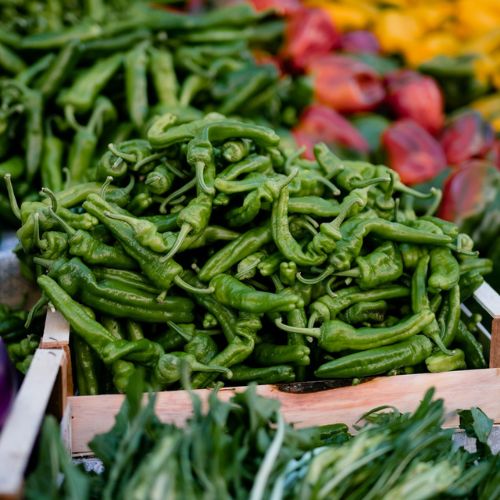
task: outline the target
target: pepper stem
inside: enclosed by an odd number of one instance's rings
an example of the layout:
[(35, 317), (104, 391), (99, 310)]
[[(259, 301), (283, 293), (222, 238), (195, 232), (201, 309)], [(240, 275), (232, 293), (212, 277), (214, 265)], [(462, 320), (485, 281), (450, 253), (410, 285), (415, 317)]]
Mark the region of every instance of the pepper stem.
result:
[[(448, 349), (447, 349), (442, 340), (439, 333), (436, 332), (435, 334), (429, 335), (429, 337), (436, 345), (440, 351), (447, 355), (451, 355), (454, 353)], [(425, 335), (425, 331), (424, 329), (424, 333)]]
[(361, 276), (361, 272), (359, 268), (351, 268), (351, 269), (344, 271), (335, 273), (335, 276), (347, 277), (354, 278), (358, 278)]
[(66, 105), (64, 109), (64, 112), (65, 118), (68, 123), (73, 129), (77, 131), (81, 129), (82, 129), (82, 127), (78, 122), (75, 117), (75, 111), (74, 106), (70, 105)]
[(4, 174), (4, 179), (6, 186), (10, 203), (11, 209), (13, 213), (17, 219), (21, 220), (21, 215), (20, 210), (14, 191), (11, 178), (11, 173)]
[(105, 181), (104, 182), (101, 187), (100, 194), (101, 198), (105, 199), (106, 192), (113, 181), (114, 180), (112, 176), (107, 176)]
[(193, 362), (189, 362), (190, 368), (191, 366), (192, 371), (205, 372), (211, 372), (224, 373), (227, 378), (232, 378), (232, 371), (228, 368), (222, 366), (216, 365), (211, 366), (209, 365), (205, 365), (196, 361), (191, 361)]
[(29, 312), (24, 326), (26, 329), (30, 327), (32, 320), (35, 315), (40, 309), (42, 307), (48, 303), (49, 301), (46, 295), (42, 294), (38, 301), (32, 307)]
[(395, 190), (409, 195), (420, 199), (427, 199), (432, 197), (436, 195), (432, 192), (437, 188), (431, 188), (430, 192), (426, 194), (420, 192), (405, 185), (401, 183), (397, 183), (396, 187), (395, 185)]
[(53, 260), (47, 259), (40, 257), (34, 257), (33, 259), (34, 263), (40, 265), (45, 268), (49, 270), (52, 266), (54, 262)]
[(316, 311), (313, 311), (310, 316), (308, 322), (307, 327), (310, 328), (314, 328), (315, 323), (318, 318), (318, 315)]
[(315, 178), (319, 183), (323, 184), (329, 188), (332, 192), (333, 196), (337, 196), (341, 194), (341, 191), (329, 180), (324, 177), (319, 176)]
[(357, 189), (366, 187), (383, 182), (386, 182), (391, 180), (389, 178), (384, 176), (385, 177), (379, 177), (368, 179), (361, 180), (353, 182), (353, 188)]
[(178, 325), (172, 321), (167, 321), (168, 326), (177, 333), (184, 339), (188, 341), (192, 340), (192, 336), (190, 335), (186, 332)]
[(108, 149), (117, 157), (122, 159), (123, 160), (132, 163), (136, 163), (137, 159), (136, 155), (130, 153), (126, 153), (122, 151), (119, 150), (113, 143), (109, 143), (108, 145)]
[(35, 245), (39, 248), (41, 248), (40, 228), (39, 219), (39, 213), (35, 212), (33, 218), (34, 216), (33, 228)]
[(205, 162), (198, 161), (195, 165), (195, 170), (197, 182), (200, 189), (205, 193), (209, 195), (215, 195), (215, 188), (207, 185), (205, 181), (204, 176)]
[(186, 291), (191, 293), (202, 294), (210, 294), (214, 292), (214, 288), (213, 287), (203, 288), (198, 288), (191, 285), (185, 281), (178, 275), (174, 278), (174, 283), (178, 286)]
[(281, 318), (277, 318), (275, 321), (275, 325), (280, 329), (287, 332), (300, 334), (317, 338), (319, 338), (321, 334), (321, 328), (312, 328), (296, 327), (284, 324)]
[(56, 197), (54, 193), (51, 189), (44, 187), (42, 187), (40, 193), (41, 194), (45, 196), (50, 200), (51, 204), (51, 206), (54, 212), (57, 212), (58, 207), (58, 203)]
[(442, 190), (432, 187), (430, 190), (431, 192), (434, 196), (434, 200), (427, 210), (425, 215), (429, 216), (434, 214), (437, 210), (441, 202), (442, 196)]
[(52, 218), (53, 218), (61, 225), (63, 229), (67, 234), (71, 236), (77, 231), (73, 228), (65, 221), (58, 215), (55, 212), (52, 207), (48, 207), (50, 208), (48, 210)]
[(165, 256), (161, 258), (161, 261), (164, 262), (171, 258), (175, 255), (182, 245), (184, 241), (189, 234), (192, 230), (192, 226), (188, 223), (184, 223), (181, 227), (178, 234), (177, 238), (173, 245)]
[(296, 274), (297, 279), (301, 282), (308, 285), (313, 285), (318, 283), (322, 281), (333, 273), (334, 269), (332, 266), (328, 266), (322, 273), (317, 276), (313, 278), (304, 278), (301, 274), (300, 272)]
[(191, 189), (196, 185), (197, 181), (196, 177), (187, 182), (181, 188), (169, 194), (163, 201), (159, 209), (161, 214), (166, 212), (166, 207), (170, 202), (172, 200), (176, 199), (178, 196), (183, 194)]

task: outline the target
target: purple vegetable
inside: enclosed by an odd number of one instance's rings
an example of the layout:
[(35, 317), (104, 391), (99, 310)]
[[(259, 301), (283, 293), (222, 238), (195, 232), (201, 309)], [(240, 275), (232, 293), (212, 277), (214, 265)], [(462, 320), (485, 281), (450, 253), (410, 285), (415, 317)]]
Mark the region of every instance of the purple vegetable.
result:
[(0, 337), (0, 429), (6, 419), (14, 399), (16, 384), (15, 374), (7, 353), (6, 347), (2, 339)]

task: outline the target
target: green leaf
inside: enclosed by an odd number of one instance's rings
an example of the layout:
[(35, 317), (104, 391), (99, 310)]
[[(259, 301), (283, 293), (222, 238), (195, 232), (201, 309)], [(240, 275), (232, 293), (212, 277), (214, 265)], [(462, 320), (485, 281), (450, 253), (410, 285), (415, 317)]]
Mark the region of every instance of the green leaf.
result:
[(476, 438), (481, 443), (486, 444), (493, 426), (493, 420), (487, 417), (487, 416), (481, 409), (474, 407), (469, 410), (462, 410), (458, 412), (460, 419), (460, 427), (466, 432), (467, 436)]

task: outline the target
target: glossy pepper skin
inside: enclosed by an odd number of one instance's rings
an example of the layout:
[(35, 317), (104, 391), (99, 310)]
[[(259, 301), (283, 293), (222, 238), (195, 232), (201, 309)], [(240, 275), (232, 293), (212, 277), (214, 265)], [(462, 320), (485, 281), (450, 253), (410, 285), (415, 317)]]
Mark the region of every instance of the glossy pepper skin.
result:
[(355, 328), (344, 322), (337, 320), (331, 320), (322, 324), (321, 328), (307, 328), (302, 330), (282, 325), (285, 330), (312, 336), (318, 338), (318, 346), (328, 352), (339, 352), (347, 350), (366, 350), (381, 347), (405, 340), (423, 331), (426, 326), (430, 324), (434, 317), (433, 313), (429, 311), (423, 311), (412, 316), (390, 327), (383, 327), (373, 328), (369, 327)]
[(460, 320), (457, 330), (455, 339), (455, 343), (461, 348), (465, 355), (465, 360), (468, 367), (475, 369), (479, 369), (487, 367), (487, 364), (484, 355), (483, 348), (481, 344), (468, 329), (464, 322)]
[(267, 292), (258, 291), (227, 274), (219, 274), (210, 280), (210, 286), (214, 288), (214, 297), (223, 304), (244, 311), (252, 313), (262, 313), (274, 311), (289, 311), (304, 305), (301, 297), (294, 293), (279, 292), (275, 294)]
[(132, 229), (125, 222), (114, 220), (105, 215), (105, 212), (114, 212), (113, 207), (97, 195), (89, 195), (86, 202), (83, 205), (86, 210), (98, 218), (113, 234), (121, 243), (127, 253), (138, 262), (141, 269), (152, 282), (162, 290), (167, 290), (171, 287), (176, 276), (182, 272), (182, 267), (176, 263), (171, 259), (164, 263), (160, 262), (155, 253), (151, 250), (143, 246), (135, 240)]
[(368, 350), (348, 355), (326, 363), (320, 366), (315, 372), (315, 376), (319, 378), (347, 378), (364, 377), (383, 374), (393, 369), (416, 365), (422, 362), (431, 354), (433, 345), (429, 339), (421, 335), (414, 335), (416, 336), (402, 342), (387, 346)]
[(297, 366), (307, 366), (311, 363), (309, 358), (310, 350), (306, 345), (282, 345), (266, 343), (262, 343), (257, 345), (253, 354), (253, 357), (258, 365), (263, 366), (273, 366), (281, 364), (291, 364)]
[(232, 376), (230, 381), (236, 383), (245, 383), (254, 382), (264, 384), (269, 384), (286, 383), (295, 381), (296, 377), (293, 366), (283, 364), (264, 367), (253, 367), (241, 364), (231, 367)]
[(447, 162), (441, 145), (423, 128), (418, 124), (410, 119), (404, 119), (396, 121), (386, 129), (382, 136), (382, 141), (388, 156), (389, 166), (395, 170), (400, 176), (403, 183), (410, 185), (425, 182), (433, 178), (446, 168)]
[(434, 373), (465, 369), (467, 368), (463, 351), (459, 349), (455, 349), (448, 355), (441, 353), (437, 353), (430, 356), (425, 360), (426, 366), (429, 372)]

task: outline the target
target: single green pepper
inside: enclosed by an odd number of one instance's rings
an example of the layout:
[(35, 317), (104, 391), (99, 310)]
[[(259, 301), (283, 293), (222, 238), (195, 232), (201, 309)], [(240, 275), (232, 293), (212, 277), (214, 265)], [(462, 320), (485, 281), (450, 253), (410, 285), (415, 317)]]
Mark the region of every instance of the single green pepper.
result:
[(242, 364), (231, 367), (232, 376), (230, 380), (233, 382), (242, 383), (248, 383), (269, 384), (286, 383), (295, 381), (295, 375), (294, 368), (289, 365), (277, 365), (265, 367), (252, 367)]
[(310, 363), (310, 348), (304, 345), (282, 345), (266, 343), (261, 343), (256, 346), (253, 354), (253, 358), (258, 365), (265, 366), (273, 366), (281, 364), (288, 364), (300, 366), (308, 366)]
[(484, 355), (483, 348), (481, 344), (468, 329), (464, 322), (460, 320), (459, 323), (455, 339), (455, 343), (464, 351), (467, 366), (473, 369), (479, 369), (486, 368), (487, 364)]
[(429, 311), (422, 311), (390, 327), (383, 327), (373, 328), (369, 327), (357, 328), (357, 329), (346, 323), (338, 320), (331, 320), (326, 322), (319, 328), (298, 328), (283, 324), (279, 318), (275, 324), (280, 328), (288, 332), (297, 333), (312, 336), (318, 339), (318, 346), (328, 352), (338, 352), (346, 350), (366, 350), (381, 347), (399, 342), (419, 333), (434, 319), (433, 313)]
[(148, 112), (147, 73), (148, 59), (148, 54), (147, 49), (150, 41), (140, 42), (140, 43), (126, 54), (124, 62), (125, 72), (125, 84), (127, 108), (131, 122), (136, 126), (137, 130), (141, 130), (145, 122)]
[(290, 311), (298, 307), (304, 307), (303, 299), (298, 294), (281, 292), (275, 294), (267, 292), (258, 291), (227, 274), (219, 274), (210, 280), (210, 287), (214, 289), (214, 297), (223, 304), (244, 311), (254, 313), (262, 313), (274, 311)]
[(161, 387), (167, 386), (179, 381), (181, 379), (182, 371), (182, 364), (186, 363), (190, 370), (194, 371), (212, 373), (223, 373), (229, 378), (231, 378), (231, 370), (223, 366), (218, 366), (212, 363), (206, 365), (198, 362), (194, 356), (183, 352), (171, 352), (161, 356), (154, 370), (154, 378), (157, 384)]
[(428, 371), (434, 373), (466, 369), (465, 356), (463, 351), (459, 349), (454, 349), (449, 355), (439, 352), (428, 357), (425, 361)]
[(433, 248), (430, 252), (430, 275), (428, 279), (428, 285), (431, 290), (449, 290), (458, 285), (460, 275), (459, 267), (459, 263), (448, 248), (437, 247), (439, 248)]
[(431, 354), (433, 346), (432, 342), (426, 337), (422, 335), (415, 335), (415, 336), (402, 342), (387, 346), (368, 350), (347, 355), (321, 365), (315, 372), (315, 376), (319, 378), (346, 378), (365, 377), (383, 374), (391, 370), (409, 366), (417, 365), (422, 362)]

